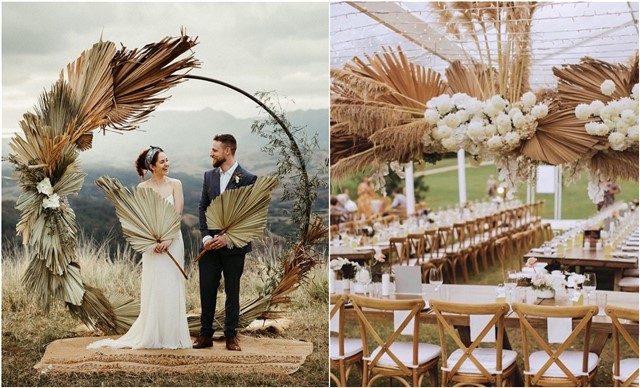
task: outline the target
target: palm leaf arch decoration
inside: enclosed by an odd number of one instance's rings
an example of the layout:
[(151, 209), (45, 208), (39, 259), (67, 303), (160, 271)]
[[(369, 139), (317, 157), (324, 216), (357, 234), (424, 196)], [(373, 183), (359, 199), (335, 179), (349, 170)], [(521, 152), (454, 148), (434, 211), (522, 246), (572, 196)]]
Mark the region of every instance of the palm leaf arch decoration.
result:
[[(513, 105), (522, 95), (530, 90), (529, 79), (531, 63), (531, 28), (536, 2), (445, 2), (429, 3), (437, 15), (444, 33), (453, 40), (472, 42), (478, 54), (475, 58), (468, 54), (466, 63), (451, 61), (445, 71), (446, 82), (436, 72), (409, 61), (401, 49), (382, 48), (382, 54), (364, 55), (365, 60), (355, 57), (341, 69), (332, 69), (331, 102), (331, 177), (338, 181), (367, 167), (378, 169), (376, 175), (385, 175), (388, 162), (433, 161), (447, 151), (437, 142), (428, 139), (436, 126), (429, 125), (423, 117), (426, 103), (432, 98), (443, 94), (452, 95), (460, 92), (484, 102), (497, 94)], [(575, 108), (579, 104), (599, 100), (605, 103), (630, 95), (633, 86), (638, 83), (638, 53), (629, 65), (613, 64), (585, 57), (578, 65), (567, 65), (552, 69), (558, 80), (557, 90), (540, 90), (535, 92), (538, 101), (548, 105), (549, 114), (537, 120), (532, 134), (520, 140), (518, 147), (508, 153), (493, 155), (499, 169), (514, 160), (526, 169), (535, 164), (561, 165), (576, 170), (578, 164), (601, 177), (638, 180), (637, 144), (623, 151), (615, 151), (609, 148), (606, 137), (593, 136), (584, 129), (587, 121), (576, 118)], [(615, 94), (603, 96), (600, 86), (606, 79), (615, 82)]]
[[(71, 314), (87, 325), (109, 334), (126, 332), (139, 314), (139, 302), (123, 295), (114, 295), (109, 298), (99, 289), (83, 282), (76, 254), (78, 226), (67, 196), (79, 193), (87, 175), (81, 171), (78, 159), (79, 152), (90, 149), (94, 130), (130, 131), (146, 120), (156, 107), (167, 99), (160, 94), (184, 81), (190, 71), (200, 65), (192, 50), (198, 38), (191, 38), (182, 30), (180, 37), (168, 37), (139, 49), (128, 50), (124, 47), (117, 50), (113, 42), (100, 40), (67, 67), (49, 91), (43, 93), (33, 111), (25, 113), (20, 123), (24, 136), (15, 135), (10, 142), (12, 152), (7, 158), (14, 168), (14, 174), (23, 189), (15, 207), (22, 212), (16, 230), (30, 250), (31, 261), (23, 277), (25, 288), (32, 290), (45, 313), (55, 301), (63, 301)], [(285, 260), (285, 271), (279, 283), (265, 295), (242, 303), (241, 323), (247, 326), (254, 318), (278, 316), (271, 307), (289, 301), (287, 294), (295, 290), (305, 279), (306, 274), (317, 262), (309, 246), (326, 237), (327, 229), (320, 219), (311, 220), (311, 203), (304, 211), (309, 221), (301, 229), (299, 241), (293, 245)], [(306, 167), (302, 158), (301, 168), (306, 175)], [(194, 320), (189, 320), (190, 328), (194, 331)]]

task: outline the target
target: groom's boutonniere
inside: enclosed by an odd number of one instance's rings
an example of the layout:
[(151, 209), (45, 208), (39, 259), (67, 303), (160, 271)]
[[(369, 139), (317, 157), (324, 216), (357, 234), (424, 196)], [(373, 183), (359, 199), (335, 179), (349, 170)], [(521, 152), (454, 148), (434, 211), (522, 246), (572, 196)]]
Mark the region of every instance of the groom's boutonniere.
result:
[(233, 181), (237, 184), (238, 184), (240, 180), (242, 177), (243, 176), (239, 173), (235, 173), (232, 177)]

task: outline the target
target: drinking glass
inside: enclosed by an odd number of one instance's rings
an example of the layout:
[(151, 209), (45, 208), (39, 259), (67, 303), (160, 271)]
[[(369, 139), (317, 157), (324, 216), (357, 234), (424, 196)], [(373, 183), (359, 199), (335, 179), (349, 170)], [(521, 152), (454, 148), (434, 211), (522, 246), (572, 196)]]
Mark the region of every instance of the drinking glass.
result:
[(429, 274), (429, 282), (435, 286), (435, 292), (439, 291), (440, 286), (444, 283), (443, 282), (442, 272), (440, 268), (432, 268)]
[(585, 272), (584, 275), (585, 278), (583, 284), (583, 288), (587, 293), (587, 299), (589, 300), (593, 291), (596, 290), (597, 285), (596, 280), (596, 274), (592, 272)]
[(513, 291), (514, 289), (517, 285), (518, 276), (518, 272), (513, 270), (509, 270), (506, 275), (504, 280), (504, 284), (507, 291), (508, 300), (511, 302), (513, 299)]

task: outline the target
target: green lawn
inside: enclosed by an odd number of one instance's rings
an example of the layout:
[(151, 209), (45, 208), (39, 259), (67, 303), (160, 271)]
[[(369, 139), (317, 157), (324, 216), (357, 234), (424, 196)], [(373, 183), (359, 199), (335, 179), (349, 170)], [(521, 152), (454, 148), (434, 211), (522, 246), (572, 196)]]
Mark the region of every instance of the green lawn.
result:
[[(459, 202), (458, 189), (458, 171), (454, 170), (415, 178), (416, 194), (416, 201), (423, 201), (432, 209), (455, 205)], [(587, 195), (588, 174), (584, 174), (577, 182), (568, 187), (563, 187), (561, 219), (575, 219), (586, 218), (596, 213), (596, 208)], [(497, 177), (497, 169), (492, 165), (477, 167), (470, 167), (466, 169), (467, 200), (473, 201), (487, 199), (486, 183), (490, 175)], [(338, 183), (332, 183), (332, 194), (337, 194), (345, 187), (349, 189), (353, 200), (357, 197), (357, 185), (365, 174), (359, 174)], [(616, 200), (628, 201), (638, 199), (639, 187), (637, 182), (619, 182), (622, 192), (616, 196)], [(553, 218), (554, 200), (553, 194), (536, 194), (535, 199), (544, 201), (543, 218)], [(430, 170), (456, 165), (457, 161), (455, 158), (442, 160), (433, 165), (415, 165), (416, 174), (423, 169)], [(526, 186), (522, 185), (515, 196), (525, 202), (526, 196)], [(386, 191), (390, 192), (389, 186)]]

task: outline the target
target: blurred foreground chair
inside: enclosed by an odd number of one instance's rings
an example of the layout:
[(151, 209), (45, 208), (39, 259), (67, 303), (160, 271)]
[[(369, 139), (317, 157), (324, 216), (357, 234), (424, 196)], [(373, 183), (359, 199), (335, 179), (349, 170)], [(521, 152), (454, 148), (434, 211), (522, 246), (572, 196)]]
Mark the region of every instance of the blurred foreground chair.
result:
[[(421, 386), (422, 379), (428, 372), (431, 376), (431, 384), (437, 387), (438, 364), (442, 348), (436, 345), (419, 342), (419, 315), (426, 303), (421, 299), (385, 300), (353, 295), (351, 299), (360, 326), (363, 352), (363, 377), (362, 386), (371, 386), (376, 380), (386, 377), (396, 379), (406, 386)], [(369, 320), (365, 311), (375, 313), (381, 311), (392, 311), (394, 315), (394, 331), (388, 336), (384, 328), (379, 329)], [(373, 352), (369, 353), (369, 335), (373, 338), (378, 345)], [(402, 334), (412, 336), (412, 341), (397, 341)]]
[(330, 373), (331, 380), (341, 387), (346, 387), (350, 370), (353, 365), (362, 362), (362, 341), (358, 338), (344, 338), (344, 306), (348, 298), (346, 295), (331, 294), (330, 299), (330, 318), (331, 322), (330, 329), (331, 332), (337, 332), (338, 337), (330, 336), (330, 368), (337, 369), (338, 374)]
[[(637, 322), (639, 319), (639, 309), (631, 309), (613, 306), (606, 306), (605, 311), (607, 315), (611, 318), (613, 326), (613, 347), (614, 351), (613, 374), (613, 383), (614, 387), (618, 387), (639, 386), (639, 349), (637, 341), (637, 336), (632, 336), (621, 323), (619, 319), (624, 319)], [(620, 349), (619, 338), (621, 335), (637, 357), (634, 358), (620, 359)]]
[[(542, 386), (590, 386), (596, 374), (599, 361), (598, 355), (589, 351), (590, 345), (590, 331), (593, 316), (598, 313), (598, 306), (542, 306), (519, 303), (513, 303), (512, 308), (519, 317), (523, 346), (525, 386), (537, 385)], [(546, 318), (547, 336), (545, 340), (533, 326), (539, 326), (535, 321), (540, 318)], [(573, 351), (567, 350), (582, 331), (583, 335), (583, 351)], [(541, 350), (534, 352), (530, 345), (530, 336)], [(580, 319), (574, 329), (572, 324), (574, 319)], [(561, 344), (553, 349), (550, 344)]]

